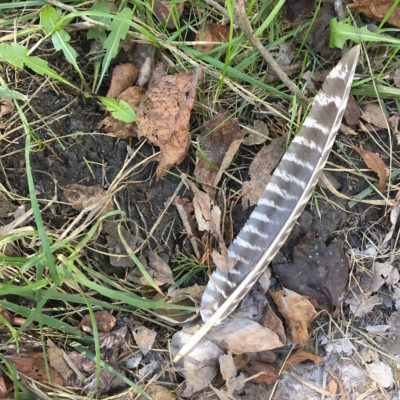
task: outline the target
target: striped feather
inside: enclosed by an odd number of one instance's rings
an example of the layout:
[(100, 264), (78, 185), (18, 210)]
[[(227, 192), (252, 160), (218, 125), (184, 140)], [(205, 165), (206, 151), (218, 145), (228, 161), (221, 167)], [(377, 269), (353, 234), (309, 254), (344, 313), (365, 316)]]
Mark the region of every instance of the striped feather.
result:
[(213, 326), (218, 324), (232, 312), (258, 279), (285, 241), (292, 229), (294, 224), (306, 205), (319, 178), (331, 150), (345, 110), (351, 87), (361, 46), (355, 46), (345, 55), (329, 74), (314, 100), (311, 110), (302, 127), (290, 145), (267, 185), (263, 195), (244, 226), (229, 248), (228, 255), (237, 261), (235, 266), (227, 275), (217, 269), (212, 275), (203, 295), (201, 305), (201, 316), (205, 323), (179, 352), (175, 360), (181, 359)]

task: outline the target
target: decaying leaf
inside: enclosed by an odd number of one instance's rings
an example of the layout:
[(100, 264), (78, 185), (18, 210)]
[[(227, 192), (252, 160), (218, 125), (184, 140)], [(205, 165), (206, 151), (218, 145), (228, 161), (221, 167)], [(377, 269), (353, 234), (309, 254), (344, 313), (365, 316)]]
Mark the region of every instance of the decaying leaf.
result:
[(138, 69), (134, 65), (130, 63), (125, 63), (127, 64), (122, 64), (118, 65), (114, 68), (110, 85), (109, 89), (107, 93), (106, 97), (110, 97), (115, 98), (117, 97), (127, 89), (133, 85), (137, 77), (138, 73)]
[(160, 178), (163, 174), (162, 169), (170, 167), (183, 161), (185, 157), (190, 143), (189, 124), (191, 110), (193, 106), (195, 98), (197, 84), (200, 74), (200, 69), (198, 68), (191, 73), (183, 73), (161, 77), (152, 84), (144, 95), (137, 110), (137, 117), (136, 122), (139, 137), (146, 137), (150, 143), (160, 147), (159, 164), (157, 174)]
[[(155, 384), (150, 384), (150, 385), (146, 387), (146, 393), (151, 396), (152, 399), (157, 400), (175, 400), (176, 398), (174, 394), (170, 390), (163, 386)], [(137, 399), (140, 400), (144, 400), (148, 398), (142, 395)]]
[(13, 112), (14, 108), (14, 104), (12, 100), (10, 99), (2, 98), (4, 99), (0, 99), (0, 118), (3, 117), (3, 116)]
[[(88, 186), (77, 184), (72, 184), (64, 187), (64, 194), (67, 200), (75, 209), (80, 210), (84, 210), (89, 208), (93, 208), (107, 200), (106, 191), (101, 188), (96, 187), (92, 186)], [(108, 211), (112, 209), (111, 203), (109, 203), (106, 208)]]
[(310, 361), (316, 363), (314, 364), (319, 364), (323, 361), (322, 357), (306, 351), (300, 348), (299, 348), (292, 353), (286, 361), (283, 367), (283, 371), (284, 370), (290, 367), (290, 366), (299, 364), (304, 362), (305, 361)]
[(361, 156), (367, 167), (377, 174), (379, 178), (378, 184), (376, 185), (377, 189), (383, 192), (385, 191), (387, 179), (387, 170), (385, 164), (382, 159), (379, 155), (373, 152), (366, 150), (362, 148), (356, 148), (357, 153)]
[(151, 349), (156, 337), (156, 332), (144, 326), (140, 326), (135, 328), (133, 332), (133, 336), (136, 342), (136, 343), (143, 355), (146, 355)]
[(393, 386), (394, 385), (394, 381), (393, 372), (390, 366), (385, 363), (381, 361), (377, 362), (373, 362), (367, 365), (372, 372), (372, 376), (375, 381), (380, 385), (385, 388), (389, 388)]
[(306, 297), (298, 294), (288, 289), (283, 288), (282, 290), (274, 291), (269, 291), (270, 294), (279, 311), (285, 319), (290, 331), (289, 332), (289, 336), (292, 343), (302, 345), (309, 339), (309, 328), (314, 318), (316, 317), (317, 313), (314, 307)]
[(72, 373), (72, 370), (68, 366), (63, 357), (63, 350), (57, 347), (54, 342), (49, 339), (46, 341), (47, 347), (47, 355), (50, 366), (55, 370), (67, 381), (69, 377)]
[(372, 279), (371, 285), (369, 288), (369, 292), (376, 292), (385, 284), (390, 288), (395, 286), (400, 280), (400, 276), (398, 268), (394, 266), (388, 262), (383, 263), (375, 262), (373, 268), (374, 275)]
[(253, 121), (253, 126), (247, 126), (246, 129), (246, 135), (242, 142), (245, 146), (252, 146), (262, 144), (268, 139), (269, 135), (269, 129), (266, 123), (261, 120), (257, 119)]
[[(366, 0), (358, 0), (353, 3), (347, 5), (350, 9), (354, 9), (375, 20), (376, 21), (381, 22), (390, 9), (393, 5), (393, 0), (376, 0), (372, 1)], [(400, 10), (397, 6), (393, 11), (389, 18), (387, 22), (395, 27), (400, 28)]]
[(251, 361), (247, 368), (246, 367), (247, 372), (251, 375), (259, 375), (253, 378), (252, 377), (252, 382), (259, 383), (273, 384), (279, 377), (279, 370), (274, 367), (268, 364), (262, 362), (256, 361)]
[(263, 322), (263, 326), (271, 330), (277, 334), (281, 342), (285, 345), (286, 343), (286, 336), (283, 324), (280, 318), (276, 315), (271, 306), (267, 303), (266, 308), (266, 310)]
[(198, 139), (201, 152), (197, 151), (195, 172), (195, 176), (202, 184), (203, 189), (213, 198), (215, 194), (215, 188), (221, 178), (223, 172), (230, 163), (238, 150), (243, 139), (244, 135), (236, 119), (230, 118), (227, 113), (220, 113), (207, 122), (203, 128), (201, 137)]
[(242, 202), (242, 206), (245, 210), (249, 205), (251, 206), (257, 204), (258, 199), (262, 196), (266, 185), (270, 179), (273, 170), (279, 162), (285, 151), (286, 138), (283, 136), (274, 140), (268, 145), (263, 147), (257, 154), (251, 164), (249, 169), (250, 181), (244, 182), (242, 188), (243, 193)]
[(221, 355), (219, 358), (219, 364), (220, 370), (222, 377), (229, 386), (229, 384), (230, 380), (237, 375), (237, 372), (235, 364), (231, 352), (227, 352), (229, 353), (225, 355)]
[(343, 250), (343, 246), (341, 242), (335, 242), (327, 245), (319, 238), (298, 244), (293, 250), (293, 263), (273, 265), (273, 272), (279, 279), (283, 286), (300, 294), (308, 296), (315, 300), (322, 307), (332, 309), (338, 305), (340, 296), (342, 295), (348, 282), (349, 270), (348, 262)]
[(379, 104), (373, 103), (368, 103), (363, 107), (362, 116), (366, 121), (380, 128), (385, 129), (387, 128), (387, 124), (385, 115), (382, 110)]
[(344, 118), (347, 124), (350, 125), (356, 125), (359, 123), (360, 115), (361, 117), (361, 112), (360, 108), (357, 103), (351, 95), (348, 99), (348, 101), (345, 112), (344, 113)]
[(5, 383), (4, 378), (2, 374), (0, 374), (0, 399), (3, 400), (10, 400), (10, 398), (8, 395), (8, 391)]
[(315, 6), (315, 2), (312, 0), (299, 0), (295, 1), (290, 1), (285, 3), (284, 8), (285, 17), (285, 21), (289, 23), (293, 23), (297, 21), (305, 19), (313, 10)]
[(338, 388), (338, 384), (337, 383), (334, 379), (330, 379), (328, 383), (328, 390), (331, 395), (331, 396), (335, 396), (337, 392)]
[[(115, 325), (116, 321), (115, 317), (109, 312), (101, 310), (102, 311), (95, 311), (94, 314), (95, 319), (98, 331), (101, 332), (106, 333), (110, 332)], [(78, 326), (84, 331), (92, 333), (92, 322), (90, 314), (86, 314), (82, 319)]]
[(357, 298), (353, 297), (346, 300), (346, 303), (350, 305), (350, 309), (355, 317), (361, 317), (370, 312), (371, 312), (376, 305), (381, 304), (381, 298), (377, 295), (368, 297), (362, 296), (357, 296)]
[[(126, 123), (122, 121), (116, 119), (111, 116), (106, 117), (106, 118), (99, 122), (99, 126), (103, 131), (107, 133), (111, 133), (121, 139), (126, 139), (130, 137), (137, 137), (136, 122), (130, 123)], [(134, 110), (137, 110), (142, 98), (144, 91), (143, 89), (135, 86), (132, 86), (128, 88), (117, 97), (117, 100), (123, 100), (127, 102)]]
[(166, 25), (168, 29), (173, 29), (175, 26), (175, 22), (182, 14), (184, 7), (184, 3), (182, 2), (178, 3), (173, 1), (157, 0), (149, 0), (150, 7), (153, 7), (153, 11), (155, 15), (161, 23), (167, 21)]
[[(24, 385), (25, 379), (23, 375), (25, 375), (29, 378), (43, 383), (48, 385), (48, 379), (45, 366), (44, 357), (42, 352), (22, 352), (6, 357), (14, 363), (16, 370), (21, 374), (21, 380)], [(56, 384), (63, 386), (66, 384), (63, 377), (56, 371), (53, 367), (49, 366), (49, 371), (50, 379), (51, 383)]]
[(198, 42), (211, 42), (209, 43), (204, 43), (200, 44), (200, 49), (199, 47), (200, 52), (205, 53), (219, 46), (219, 44), (227, 41), (229, 37), (229, 26), (222, 25), (213, 23), (207, 23), (203, 29), (199, 29), (196, 34), (195, 41)]

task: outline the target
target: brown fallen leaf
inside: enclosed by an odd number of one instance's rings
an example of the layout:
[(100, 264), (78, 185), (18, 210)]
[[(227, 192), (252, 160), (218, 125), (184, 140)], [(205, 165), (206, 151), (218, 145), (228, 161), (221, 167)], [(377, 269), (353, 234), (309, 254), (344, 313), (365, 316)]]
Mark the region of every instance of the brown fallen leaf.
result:
[(207, 23), (203, 28), (198, 30), (195, 37), (195, 42), (211, 42), (209, 43), (204, 43), (200, 44), (199, 48), (200, 52), (205, 53), (219, 46), (219, 44), (227, 41), (229, 37), (229, 26), (212, 23)]
[[(107, 198), (105, 197), (106, 191), (101, 188), (96, 187), (92, 186), (88, 186), (77, 184), (72, 184), (64, 187), (64, 194), (67, 200), (75, 209), (80, 210), (84, 210), (88, 208), (91, 208), (105, 201)], [(107, 206), (107, 210), (111, 210), (112, 206), (110, 202)]]
[(139, 137), (146, 137), (150, 143), (160, 147), (159, 165), (157, 171), (157, 176), (161, 177), (164, 173), (162, 169), (181, 163), (186, 156), (190, 141), (189, 126), (190, 114), (194, 103), (197, 84), (200, 74), (200, 69), (198, 68), (191, 73), (184, 73), (165, 76), (157, 79), (144, 95), (137, 110), (137, 117), (136, 122)]
[(223, 172), (230, 163), (238, 150), (243, 139), (244, 135), (236, 119), (230, 118), (227, 113), (220, 113), (207, 122), (202, 130), (203, 132), (199, 139), (199, 143), (202, 153), (197, 152), (196, 159), (195, 176), (202, 184), (203, 189), (214, 199), (215, 191)]
[(266, 185), (270, 179), (273, 170), (279, 162), (285, 151), (286, 138), (282, 136), (272, 141), (269, 145), (263, 147), (256, 155), (251, 164), (249, 169), (250, 181), (243, 182), (242, 189), (243, 194), (242, 201), (242, 208), (246, 209), (250, 206), (257, 204), (258, 199), (262, 196)]
[(379, 178), (379, 180), (376, 186), (379, 191), (384, 192), (386, 188), (387, 178), (387, 170), (385, 164), (382, 159), (378, 154), (371, 151), (360, 148), (356, 148), (357, 153), (361, 156), (363, 160), (367, 167), (377, 174)]
[(353, 297), (346, 300), (346, 303), (349, 304), (351, 312), (353, 313), (354, 317), (362, 317), (372, 311), (375, 306), (381, 304), (382, 301), (379, 295), (374, 295), (369, 297), (363, 296), (357, 296), (357, 298)]
[[(29, 378), (40, 382), (44, 384), (48, 384), (48, 378), (45, 365), (43, 353), (41, 352), (20, 352), (19, 354), (15, 354), (7, 357), (6, 358), (12, 361), (15, 365), (16, 370), (21, 374), (21, 382), (25, 385), (27, 382), (23, 375), (25, 375)], [(64, 387), (66, 383), (63, 378), (53, 367), (49, 366), (49, 371), (50, 379), (51, 383), (56, 384)]]
[[(109, 312), (101, 310), (94, 312), (94, 315), (98, 331), (104, 333), (110, 332), (115, 325), (116, 321), (115, 317)], [(78, 327), (84, 331), (92, 333), (92, 323), (90, 314), (86, 314), (79, 323)]]
[(378, 127), (383, 129), (387, 129), (387, 119), (381, 108), (379, 104), (373, 103), (368, 103), (363, 107), (362, 114), (363, 119), (364, 119), (368, 122)]
[(259, 375), (251, 379), (252, 382), (259, 383), (274, 384), (279, 377), (279, 370), (274, 367), (268, 364), (262, 362), (256, 361), (251, 361), (247, 368), (246, 367), (247, 372), (251, 375)]
[(290, 1), (286, 2), (284, 6), (285, 22), (289, 23), (293, 23), (300, 20), (304, 20), (313, 10), (315, 6), (315, 2), (312, 0), (297, 0), (295, 1)]
[(156, 332), (144, 326), (138, 326), (140, 327), (136, 327), (133, 331), (133, 336), (137, 345), (144, 356), (145, 355), (151, 350), (151, 349), (156, 337)]
[(331, 396), (335, 396), (337, 392), (338, 388), (338, 384), (337, 383), (334, 379), (330, 379), (328, 383), (328, 390), (331, 395)]
[[(152, 399), (157, 400), (175, 400), (176, 398), (175, 396), (170, 390), (163, 386), (155, 384), (149, 384), (151, 385), (147, 386), (145, 392), (149, 395), (150, 395)], [(142, 395), (137, 399), (140, 400), (144, 400), (148, 398)]]
[(356, 125), (359, 123), (360, 115), (361, 117), (361, 112), (360, 108), (355, 100), (351, 95), (348, 99), (347, 105), (344, 114), (344, 118), (347, 124), (350, 125)]
[[(111, 116), (106, 117), (106, 118), (99, 122), (99, 128), (107, 133), (111, 133), (121, 139), (126, 139), (130, 137), (136, 137), (137, 135), (136, 123), (126, 123), (122, 121), (116, 119)], [(144, 89), (134, 86), (128, 88), (117, 97), (117, 100), (123, 100), (127, 102), (134, 110), (137, 110), (141, 100), (144, 93)]]
[(220, 370), (222, 377), (228, 386), (231, 379), (237, 375), (237, 370), (231, 352), (228, 352), (228, 354), (221, 355), (219, 358), (219, 364)]
[(123, 92), (134, 84), (138, 74), (138, 70), (135, 65), (129, 63), (121, 64), (116, 66), (113, 71), (110, 86), (108, 91), (106, 97), (116, 98)]
[(253, 126), (247, 126), (246, 129), (248, 132), (242, 142), (245, 146), (252, 146), (262, 144), (268, 139), (269, 135), (269, 129), (266, 123), (261, 120), (257, 119), (253, 121)]
[(10, 396), (9, 398), (8, 393), (7, 387), (5, 383), (4, 378), (1, 372), (0, 375), (0, 400), (10, 400)]
[(14, 110), (14, 104), (12, 100), (10, 99), (2, 98), (4, 99), (0, 99), (0, 118), (3, 116), (13, 112)]
[(343, 244), (339, 242), (330, 243), (327, 247), (319, 237), (311, 240), (304, 240), (293, 248), (293, 263), (273, 264), (273, 271), (283, 286), (300, 294), (308, 296), (314, 300), (321, 307), (330, 310), (334, 309), (338, 305), (339, 300), (345, 289), (348, 281), (349, 273), (349, 268), (348, 261), (343, 250)]
[[(381, 22), (390, 9), (393, 5), (393, 0), (376, 0), (372, 1), (366, 0), (360, 0), (350, 4), (346, 4), (350, 9), (354, 9), (360, 12), (368, 17), (373, 19), (376, 21)], [(397, 6), (393, 11), (389, 18), (387, 22), (395, 27), (400, 28), (400, 10)]]
[(289, 328), (289, 337), (292, 343), (302, 345), (309, 339), (309, 328), (317, 313), (314, 307), (306, 297), (298, 294), (288, 289), (283, 288), (282, 290), (274, 291), (268, 291), (279, 311), (285, 319), (286, 323)]
[(47, 347), (47, 355), (49, 362), (50, 366), (53, 368), (67, 381), (70, 376), (73, 372), (68, 366), (63, 357), (63, 350), (57, 347), (54, 342), (49, 339), (46, 341)]
[(277, 334), (281, 342), (285, 345), (286, 343), (286, 336), (283, 324), (280, 318), (276, 315), (271, 306), (267, 303), (266, 308), (266, 310), (263, 322), (263, 326), (270, 329)]
[(161, 23), (167, 21), (166, 27), (169, 29), (173, 29), (175, 26), (174, 20), (178, 19), (182, 14), (184, 7), (184, 2), (176, 3), (172, 1), (156, 0), (149, 0), (149, 4), (153, 9), (154, 14), (158, 18)]
[(304, 362), (305, 361), (310, 361), (316, 363), (314, 364), (319, 364), (323, 362), (323, 358), (320, 356), (306, 351), (300, 348), (299, 348), (292, 353), (286, 361), (284, 365), (282, 370), (284, 370), (290, 367), (290, 366), (299, 364)]

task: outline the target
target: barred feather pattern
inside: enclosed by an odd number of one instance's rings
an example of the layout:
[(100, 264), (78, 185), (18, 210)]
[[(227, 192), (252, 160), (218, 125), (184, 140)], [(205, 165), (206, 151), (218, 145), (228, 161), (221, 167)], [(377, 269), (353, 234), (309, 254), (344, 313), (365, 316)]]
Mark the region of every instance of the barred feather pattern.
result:
[(285, 241), (308, 201), (324, 167), (333, 144), (344, 113), (351, 88), (360, 51), (360, 46), (356, 46), (349, 50), (329, 74), (315, 98), (310, 112), (273, 174), (261, 198), (244, 226), (229, 248), (227, 255), (237, 261), (234, 267), (227, 275), (218, 269), (213, 273), (204, 292), (201, 303), (201, 314), (204, 324), (182, 348), (175, 358), (175, 362), (189, 352), (194, 345), (214, 326), (218, 324), (231, 313), (256, 282)]

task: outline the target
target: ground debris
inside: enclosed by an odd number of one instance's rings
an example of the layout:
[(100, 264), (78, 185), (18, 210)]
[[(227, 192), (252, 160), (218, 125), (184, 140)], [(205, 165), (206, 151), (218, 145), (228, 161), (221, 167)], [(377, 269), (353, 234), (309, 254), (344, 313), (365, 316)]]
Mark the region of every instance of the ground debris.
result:
[(356, 148), (357, 153), (361, 156), (363, 160), (368, 167), (370, 169), (378, 175), (379, 179), (378, 183), (376, 186), (379, 191), (384, 192), (386, 188), (387, 176), (387, 170), (385, 164), (382, 159), (378, 154), (368, 150), (361, 148)]
[[(367, 0), (358, 0), (354, 2), (347, 5), (350, 9), (354, 9), (362, 13), (368, 17), (373, 19), (376, 21), (381, 22), (387, 14), (393, 5), (393, 2), (390, 0), (376, 0), (372, 2)], [(400, 10), (396, 7), (391, 13), (387, 21), (390, 24), (400, 29)]]
[[(76, 209), (80, 211), (82, 210), (91, 209), (97, 205), (99, 205), (104, 202), (106, 191), (101, 188), (93, 186), (88, 186), (77, 184), (72, 184), (64, 187), (64, 194), (68, 202)], [(113, 209), (111, 203), (108, 203), (107, 208), (109, 210)]]
[[(96, 322), (97, 328), (99, 332), (107, 333), (111, 331), (115, 325), (116, 321), (115, 317), (111, 313), (107, 311), (94, 311), (94, 318)], [(92, 319), (90, 314), (86, 314), (82, 319), (79, 324), (79, 326), (83, 331), (93, 333)]]
[(199, 45), (200, 52), (205, 53), (217, 47), (222, 43), (226, 42), (229, 37), (229, 26), (219, 24), (211, 23), (207, 23), (205, 26), (197, 31), (195, 39), (196, 42), (211, 42), (209, 43), (203, 43)]
[(134, 65), (129, 63), (128, 63), (118, 65), (114, 68), (109, 89), (106, 95), (106, 97), (116, 98), (127, 89), (133, 85), (137, 77), (138, 73), (138, 69)]
[(179, 22), (175, 22), (177, 17), (179, 18), (182, 14), (184, 7), (184, 2), (176, 3), (172, 1), (158, 0), (149, 0), (149, 4), (153, 9), (154, 14), (162, 23), (166, 22), (166, 26), (168, 29), (172, 29), (177, 26), (176, 23), (179, 24)]

